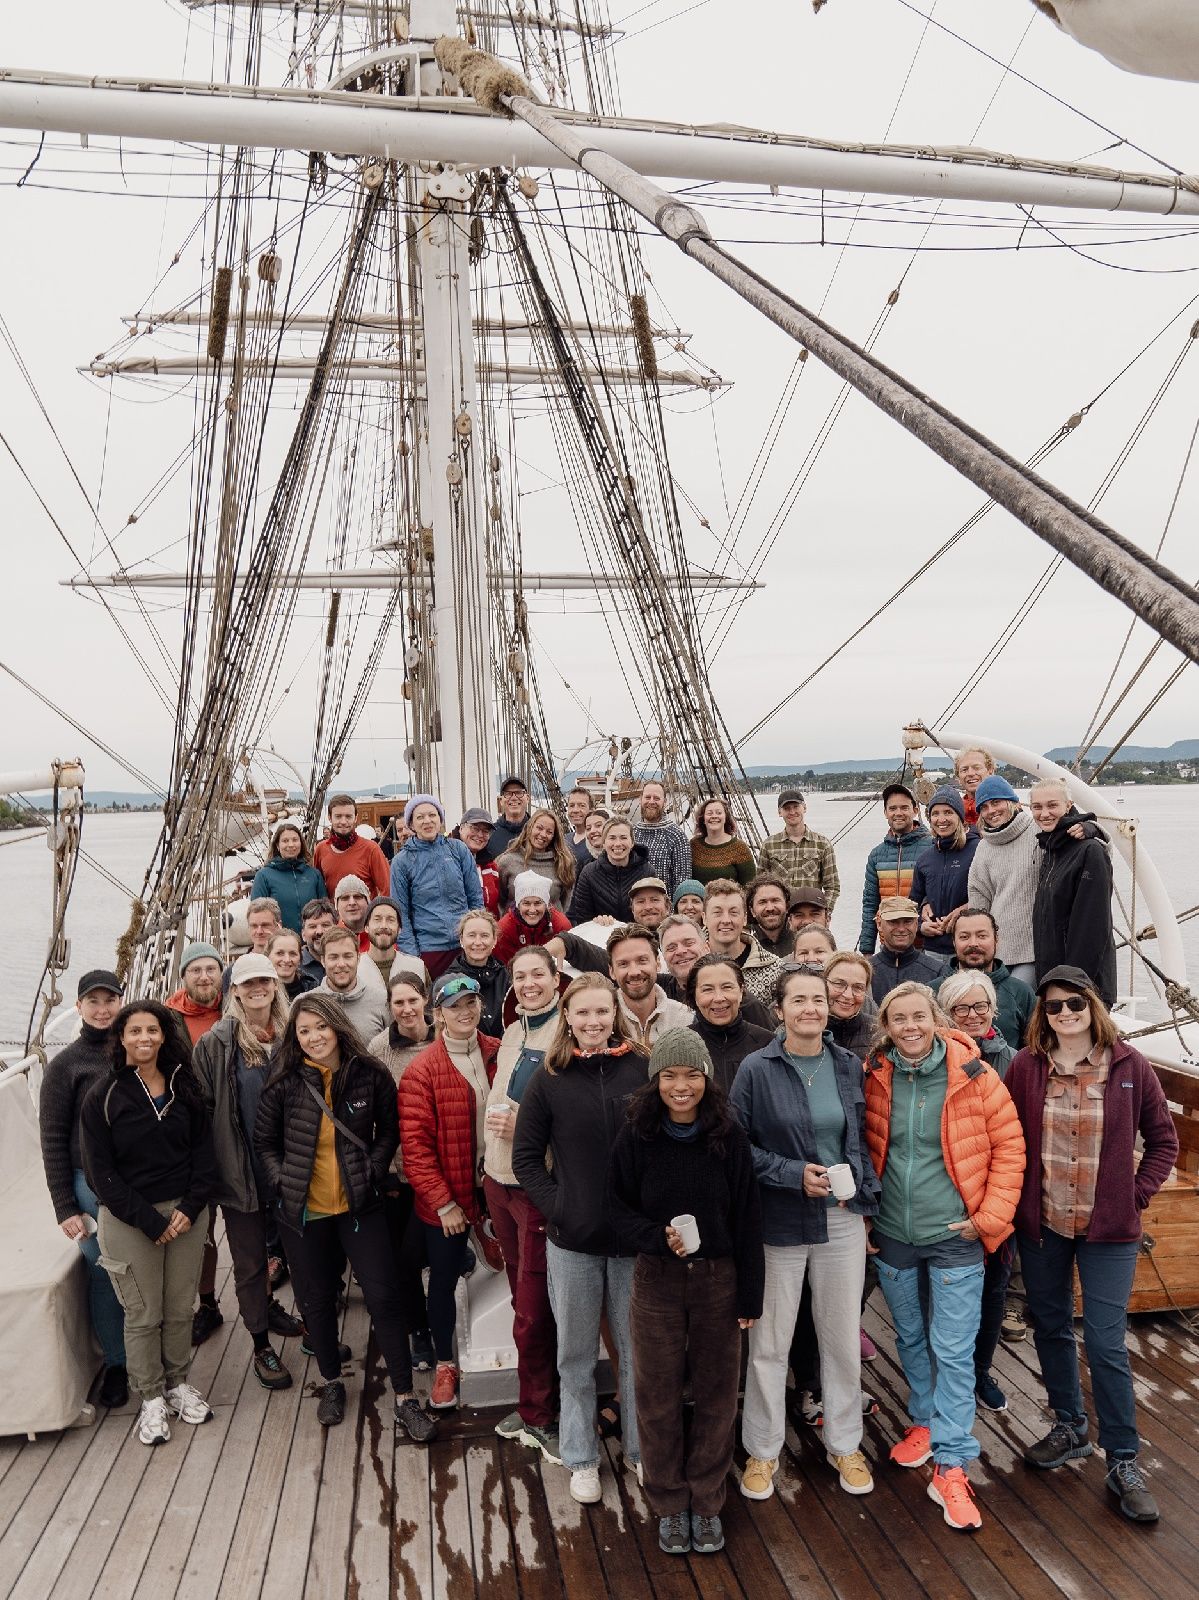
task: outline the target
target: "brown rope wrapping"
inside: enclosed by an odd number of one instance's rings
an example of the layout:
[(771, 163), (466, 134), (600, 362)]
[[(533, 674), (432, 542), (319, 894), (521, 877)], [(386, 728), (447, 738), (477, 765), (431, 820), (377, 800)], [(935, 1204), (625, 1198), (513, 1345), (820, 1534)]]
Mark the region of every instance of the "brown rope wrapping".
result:
[(223, 266), (216, 270), (214, 283), (207, 352), (210, 360), (218, 363), (224, 359), (229, 317), (233, 271), (231, 267)]
[(503, 95), (521, 97), (536, 101), (536, 97), (525, 79), (516, 71), (506, 66), (489, 53), (474, 48), (464, 39), (443, 36), (435, 42), (434, 51), (438, 66), (445, 72), (457, 78), (463, 90), (485, 110), (511, 115), (499, 98)]
[(643, 372), (646, 377), (656, 380), (658, 376), (658, 367), (646, 297), (637, 292), (630, 297), (630, 302), (633, 331)]
[(129, 973), (134, 953), (138, 945), (146, 913), (145, 903), (139, 898), (135, 898), (131, 904), (131, 914), (128, 927), (117, 943), (116, 952), (116, 975), (124, 982)]

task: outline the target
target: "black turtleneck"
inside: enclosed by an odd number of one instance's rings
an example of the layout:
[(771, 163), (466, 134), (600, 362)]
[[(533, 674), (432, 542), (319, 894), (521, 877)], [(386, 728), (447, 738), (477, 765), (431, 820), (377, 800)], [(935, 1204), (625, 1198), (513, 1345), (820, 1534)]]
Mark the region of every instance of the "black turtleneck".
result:
[(725, 1026), (714, 1025), (697, 1012), (690, 1026), (704, 1041), (712, 1058), (715, 1080), (727, 1093), (741, 1063), (747, 1055), (763, 1048), (773, 1036), (770, 1030), (747, 1022), (740, 1012), (735, 1021)]
[(111, 1068), (110, 1033), (83, 1023), (78, 1037), (55, 1056), (47, 1066), (39, 1098), (39, 1113), (43, 1161), (49, 1190), (59, 1223), (80, 1211), (74, 1193), (74, 1171), (82, 1168), (79, 1125), (80, 1112), (87, 1092)]

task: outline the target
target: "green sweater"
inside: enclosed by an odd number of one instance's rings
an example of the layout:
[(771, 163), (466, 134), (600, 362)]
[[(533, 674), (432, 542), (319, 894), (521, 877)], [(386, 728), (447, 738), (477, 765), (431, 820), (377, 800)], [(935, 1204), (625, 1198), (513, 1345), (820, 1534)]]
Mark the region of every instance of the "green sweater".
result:
[(941, 1127), (947, 1084), (945, 1040), (937, 1038), (932, 1052), (915, 1068), (894, 1049), (887, 1053), (893, 1065), (890, 1130), (877, 1230), (888, 1238), (911, 1245), (931, 1244), (951, 1237), (947, 1224), (966, 1219), (965, 1206), (945, 1167), (941, 1144)]

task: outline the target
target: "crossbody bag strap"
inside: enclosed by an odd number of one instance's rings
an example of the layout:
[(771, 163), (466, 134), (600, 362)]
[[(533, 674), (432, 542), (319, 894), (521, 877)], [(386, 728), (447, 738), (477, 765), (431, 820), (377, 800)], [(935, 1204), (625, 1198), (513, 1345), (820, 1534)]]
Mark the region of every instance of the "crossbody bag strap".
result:
[(305, 1087), (319, 1107), (323, 1115), (331, 1121), (337, 1131), (362, 1151), (369, 1154), (369, 1147), (364, 1140), (350, 1130), (336, 1117), (323, 1097), (306, 1077), (303, 1081)]

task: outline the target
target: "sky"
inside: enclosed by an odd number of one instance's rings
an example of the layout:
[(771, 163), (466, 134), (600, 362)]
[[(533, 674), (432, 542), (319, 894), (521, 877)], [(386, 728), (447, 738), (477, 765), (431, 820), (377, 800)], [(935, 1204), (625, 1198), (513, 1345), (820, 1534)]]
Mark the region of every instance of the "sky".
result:
[[(643, 241), (655, 315), (691, 334), (688, 351), (732, 385), (716, 398), (668, 398), (668, 430), (690, 559), (710, 567), (732, 543), (731, 571), (744, 573), (773, 536), (760, 581), (711, 659), (710, 683), (745, 763), (807, 764), (897, 751), (902, 724), (940, 716), (1036, 583), (1053, 553), (1005, 513), (993, 511), (752, 740), (740, 737), (846, 639), (980, 505), (979, 493), (855, 395), (823, 437), (839, 381), (810, 361), (792, 395), (764, 472), (754, 464), (793, 369), (795, 346), (665, 242)], [(1154, 550), (1169, 524), (1161, 559), (1191, 580), (1198, 576), (1199, 462), (1187, 463), (1199, 409), (1199, 359), (1188, 336), (1199, 310), (1199, 228), (1186, 220), (1017, 210), (974, 202), (931, 204), (790, 191), (778, 197), (709, 186), (699, 196), (715, 236), (860, 343), (901, 286), (874, 345), (880, 358), (1023, 459), (1084, 406), (1085, 420), (1049, 459), (1043, 473), (1083, 502), (1103, 491), (1098, 513), (1141, 547)], [(192, 397), (177, 385), (102, 385), (75, 370), (120, 339), (122, 314), (184, 299), (197, 285), (204, 156), (53, 136), (21, 188), (38, 140), (18, 132), (0, 141), (0, 311), (65, 450), (58, 447), (7, 349), (0, 346), (0, 429), (46, 506), (0, 447), (0, 492), (8, 560), (0, 659), (156, 783), (166, 779), (173, 722), (152, 684), (157, 648), (128, 596), (110, 598), (136, 653), (92, 595), (61, 589), (79, 560), (100, 574), (122, 559), (179, 568), (187, 519), (186, 473), (147, 506), (146, 495), (192, 434)], [(626, 115), (745, 125), (835, 139), (966, 145), (1143, 170), (1199, 171), (1197, 86), (1131, 77), (1064, 37), (1026, 0), (831, 0), (818, 15), (794, 0), (762, 0), (732, 32), (727, 0), (612, 0), (626, 37), (613, 50)], [(953, 721), (958, 728), (1039, 749), (1081, 738), (1111, 675), (1131, 619), (1119, 604), (1069, 568), (1059, 573)], [(103, 75), (204, 78), (213, 72), (213, 18), (170, 0), (128, 0), (119, 30), (85, 0), (61, 0), (51, 13), (24, 7), (6, 19), (3, 65)], [(551, 737), (560, 758), (582, 743), (588, 729), (635, 731), (595, 599), (530, 599)], [(82, 753), (94, 788), (140, 788), (112, 758), (10, 679), (0, 676), (6, 770)], [(547, 455), (522, 475), (527, 567), (581, 568), (569, 491)], [(402, 780), (398, 650), (380, 675), (340, 779), (353, 788)], [(298, 765), (308, 757), (320, 601), (305, 599), (269, 737)], [(1199, 733), (1199, 688), (1190, 669), (1137, 730), (1137, 744), (1166, 743)], [(1107, 730), (1121, 733), (1179, 660), (1163, 647)], [(179, 650), (178, 596), (149, 599), (168, 657)], [(1116, 682), (1122, 683), (1154, 640), (1138, 623)], [(787, 515), (778, 515), (801, 468), (804, 483)]]

